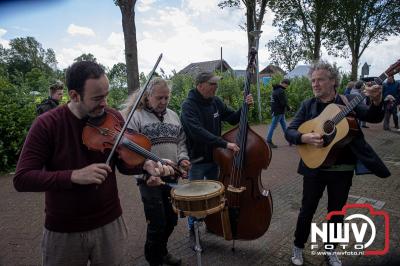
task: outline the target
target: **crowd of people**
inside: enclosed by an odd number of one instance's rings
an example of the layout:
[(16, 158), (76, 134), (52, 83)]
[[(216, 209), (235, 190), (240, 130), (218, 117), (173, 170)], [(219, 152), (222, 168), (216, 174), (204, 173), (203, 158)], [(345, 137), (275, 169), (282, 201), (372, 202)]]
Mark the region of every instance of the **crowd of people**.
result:
[[(165, 184), (177, 184), (176, 166), (180, 169), (182, 176), (190, 180), (207, 179), (218, 180), (219, 168), (213, 159), (213, 148), (224, 148), (233, 153), (240, 151), (239, 143), (229, 142), (221, 137), (221, 122), (225, 121), (233, 125), (239, 123), (241, 110), (234, 110), (225, 104), (216, 94), (220, 77), (208, 72), (199, 73), (195, 80), (195, 86), (182, 104), (181, 116), (167, 107), (172, 93), (169, 82), (161, 78), (151, 79), (149, 86), (130, 121), (125, 121), (138, 95), (129, 96), (126, 110), (120, 112), (107, 106), (107, 96), (109, 92), (109, 82), (103, 68), (97, 63), (82, 60), (71, 65), (66, 72), (66, 86), (68, 90), (69, 100), (66, 104), (58, 105), (59, 98), (54, 98), (57, 104), (36, 118), (28, 134), (21, 153), (14, 178), (14, 185), (17, 191), (45, 192), (45, 220), (42, 247), (43, 265), (85, 265), (89, 262), (94, 265), (122, 265), (128, 233), (122, 214), (116, 179), (116, 167), (123, 174), (135, 176), (142, 200), (147, 226), (146, 241), (144, 245), (144, 253), (149, 265), (181, 265), (182, 260), (168, 251), (168, 240), (176, 225), (178, 218), (171, 205), (170, 194), (171, 187)], [(351, 143), (341, 150), (338, 158), (332, 165), (310, 169), (300, 160), (298, 171), (303, 177), (303, 199), (296, 227), (292, 263), (296, 265), (303, 265), (303, 250), (309, 234), (312, 220), (319, 201), (326, 186), (328, 191), (328, 211), (341, 210), (347, 199), (356, 164), (361, 163), (377, 176), (386, 177), (390, 175), (389, 171), (365, 140), (361, 129)], [(285, 90), (291, 83), (285, 79), (275, 86), (271, 97), (272, 121), (266, 141), (273, 148), (277, 147), (272, 141), (274, 130), (279, 122), (290, 145), (310, 144), (319, 147), (323, 146), (323, 136), (312, 132), (303, 134), (298, 131), (300, 125), (321, 113), (328, 104), (333, 103), (343, 105), (347, 102), (337, 92), (339, 75), (330, 63), (320, 61), (311, 68), (310, 76), (314, 97), (303, 102), (290, 124), (286, 128), (285, 113), (289, 108)], [(160, 158), (166, 159), (168, 163), (147, 159), (143, 163), (131, 165), (115, 153), (109, 164), (105, 163), (110, 153), (91, 150), (82, 141), (82, 132), (87, 124), (102, 120), (109, 115), (115, 117), (122, 128), (126, 122), (130, 131), (141, 133), (151, 140), (151, 152)], [(370, 101), (361, 103), (355, 108), (356, 117), (360, 122), (360, 127), (366, 127), (365, 122), (376, 123), (385, 119), (384, 128), (388, 129), (390, 116), (397, 117), (397, 107), (399, 103), (399, 85), (391, 76), (383, 87), (379, 86), (360, 83), (351, 84), (351, 90), (344, 97), (350, 101), (354, 94), (364, 93)], [(188, 233), (193, 242), (195, 217), (188, 217)], [(341, 265), (340, 259), (333, 252), (328, 257), (329, 265)], [(245, 103), (251, 106), (254, 102), (252, 95), (245, 97)], [(339, 216), (330, 222), (340, 223), (344, 218)], [(342, 181), (336, 182), (338, 174)], [(397, 118), (394, 126), (398, 128)]]

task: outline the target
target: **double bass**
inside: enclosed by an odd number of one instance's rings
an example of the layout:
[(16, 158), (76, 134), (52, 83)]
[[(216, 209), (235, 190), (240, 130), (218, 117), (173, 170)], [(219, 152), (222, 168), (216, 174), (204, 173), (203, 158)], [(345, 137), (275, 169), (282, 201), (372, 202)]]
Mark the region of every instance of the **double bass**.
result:
[[(273, 212), (273, 204), (271, 192), (263, 187), (261, 180), (261, 173), (263, 169), (267, 169), (271, 160), (272, 154), (271, 150), (263, 138), (253, 131), (248, 124), (248, 106), (244, 101), (241, 111), (241, 115), (239, 125), (225, 133), (222, 137), (227, 141), (237, 143), (240, 148), (239, 152), (235, 154), (230, 150), (221, 148), (216, 148), (213, 153), (214, 160), (220, 167), (219, 181), (223, 183), (226, 189), (225, 194), (226, 200), (225, 209), (220, 213), (214, 214), (207, 216), (205, 220), (208, 230), (213, 233), (223, 237), (227, 240), (251, 240), (259, 238), (268, 230)], [(255, 57), (257, 53), (253, 47), (250, 52), (249, 61), (246, 72), (246, 78), (244, 90), (244, 100), (250, 93), (250, 83), (252, 74), (255, 68)]]

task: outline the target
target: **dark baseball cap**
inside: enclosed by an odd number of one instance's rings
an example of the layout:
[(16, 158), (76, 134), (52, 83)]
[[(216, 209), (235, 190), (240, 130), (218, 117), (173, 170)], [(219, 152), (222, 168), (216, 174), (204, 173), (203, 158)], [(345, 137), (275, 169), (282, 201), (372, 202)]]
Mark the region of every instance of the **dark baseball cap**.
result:
[(198, 74), (195, 81), (196, 82), (196, 86), (202, 83), (209, 82), (215, 83), (219, 81), (223, 77), (218, 76), (211, 72), (202, 72)]

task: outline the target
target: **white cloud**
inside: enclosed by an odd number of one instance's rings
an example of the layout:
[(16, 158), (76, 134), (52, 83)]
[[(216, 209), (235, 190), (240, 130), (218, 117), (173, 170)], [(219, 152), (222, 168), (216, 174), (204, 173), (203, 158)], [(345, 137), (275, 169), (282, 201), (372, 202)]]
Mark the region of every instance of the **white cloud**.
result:
[[(159, 66), (169, 73), (174, 69), (178, 71), (193, 62), (216, 60), (220, 58), (220, 48), (223, 47), (223, 58), (235, 69), (245, 69), (247, 62), (247, 34), (237, 26), (245, 20), (245, 11), (241, 9), (226, 8), (222, 10), (217, 6), (217, 0), (208, 0), (202, 1), (188, 0), (182, 1), (181, 8), (156, 6), (154, 0), (143, 1), (139, 2), (142, 12), (149, 11), (145, 15), (138, 13), (136, 20), (139, 71), (147, 74), (151, 69), (160, 53), (165, 54)], [(124, 37), (122, 32), (111, 32), (105, 40), (100, 43), (96, 40), (91, 39), (89, 44), (82, 42), (56, 52), (61, 67), (65, 67), (71, 64), (73, 59), (84, 53), (91, 53), (97, 58), (99, 62), (111, 68), (115, 64), (119, 62), (125, 62), (124, 49)], [(378, 75), (397, 59), (393, 55), (400, 43), (400, 37), (394, 37), (383, 43), (371, 45), (360, 59), (360, 66), (366, 61), (371, 64), (370, 75)], [(270, 63), (270, 55), (264, 44), (276, 37), (278, 33), (277, 28), (272, 27), (273, 14), (269, 9), (266, 14), (259, 46), (259, 52), (260, 70)], [(329, 56), (324, 52), (324, 58), (341, 66), (343, 71), (349, 72), (351, 68), (349, 58), (336, 58)]]
[(184, 0), (186, 1), (182, 1), (183, 6), (188, 8), (189, 10), (193, 12), (197, 12), (204, 13), (217, 10), (218, 9), (219, 9), (218, 5), (219, 1), (217, 0), (204, 0), (200, 1), (196, 0)]
[(145, 12), (151, 9), (152, 4), (156, 2), (155, 0), (142, 0), (138, 2), (136, 7), (139, 12)]
[(10, 49), (9, 42), (9, 41), (5, 39), (3, 39), (3, 37), (7, 32), (8, 31), (2, 28), (0, 28), (0, 43), (3, 47), (8, 49), (9, 47)]
[(67, 31), (68, 33), (69, 34), (73, 36), (78, 35), (91, 36), (95, 36), (95, 32), (90, 28), (88, 27), (78, 26), (74, 24), (70, 24), (68, 27)]
[(112, 32), (109, 37), (108, 36), (107, 42), (110, 46), (114, 47), (123, 48), (124, 44), (124, 37), (123, 33), (118, 33)]

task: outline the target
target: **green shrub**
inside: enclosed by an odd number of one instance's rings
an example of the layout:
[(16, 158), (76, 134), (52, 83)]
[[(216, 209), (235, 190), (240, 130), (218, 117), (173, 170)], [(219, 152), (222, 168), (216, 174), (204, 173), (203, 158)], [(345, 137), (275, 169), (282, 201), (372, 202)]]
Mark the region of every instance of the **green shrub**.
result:
[(31, 124), (36, 115), (35, 108), (34, 97), (30, 95), (28, 90), (20, 87), (14, 86), (11, 84), (4, 78), (0, 76), (0, 136), (0, 172), (14, 168), (24, 141)]
[(189, 92), (194, 86), (194, 81), (192, 77), (188, 75), (178, 74), (177, 74), (172, 77), (171, 81), (171, 85), (172, 89), (170, 102), (169, 104), (169, 108), (180, 114), (181, 110), (181, 106), (183, 102), (187, 97)]
[(109, 106), (116, 109), (121, 109), (124, 107), (122, 106), (128, 97), (128, 92), (127, 88), (112, 88), (111, 90), (110, 88), (109, 94), (107, 98), (107, 102), (108, 106)]

